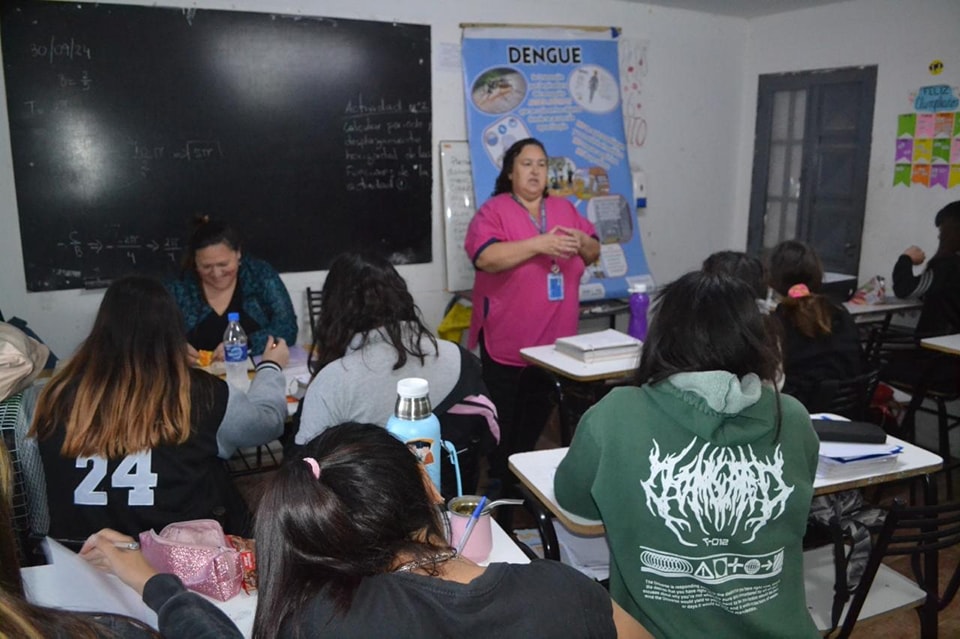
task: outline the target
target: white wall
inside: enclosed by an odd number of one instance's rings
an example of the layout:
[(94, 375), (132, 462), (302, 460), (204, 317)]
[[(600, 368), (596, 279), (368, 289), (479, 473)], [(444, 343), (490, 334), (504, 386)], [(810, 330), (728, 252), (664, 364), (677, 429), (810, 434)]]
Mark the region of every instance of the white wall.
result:
[[(276, 0), (269, 3), (273, 12), (431, 24), (433, 48), (433, 122), (434, 150), (441, 139), (466, 139), (461, 73), (440, 67), (438, 52), (442, 44), (459, 44), (461, 23), (523, 23), (622, 26), (624, 36), (650, 40), (645, 107), (650, 132), (642, 161), (648, 177), (649, 207), (639, 220), (650, 266), (657, 281), (667, 281), (696, 266), (706, 253), (738, 243), (731, 224), (737, 172), (734, 160), (741, 134), (739, 129), (747, 21), (609, 0), (578, 1), (497, 0), (471, 1), (430, 0)], [(25, 289), (8, 126), (0, 126), (0, 308), (6, 316), (18, 315), (27, 319), (58, 355), (68, 356), (88, 332), (103, 292), (69, 291), (27, 293)], [(434, 194), (433, 263), (400, 268), (431, 326), (437, 324), (450, 295), (445, 291), (439, 191), (439, 166), (434, 156)], [(310, 339), (306, 324), (305, 287), (322, 285), (325, 272), (282, 275), (301, 318), (300, 340)], [(171, 0), (161, 4), (216, 9), (259, 11), (266, 3), (259, 0), (203, 0), (187, 3)], [(6, 99), (0, 105), (0, 122), (7, 121)], [(133, 0), (125, 4), (156, 4), (151, 0)]]
[[(745, 65), (741, 131), (754, 131), (756, 117), (757, 79), (760, 74), (877, 64), (878, 72), (868, 187), (860, 267), (860, 282), (878, 274), (889, 278), (897, 256), (910, 244), (918, 244), (931, 256), (938, 244), (932, 217), (944, 204), (960, 198), (960, 189), (893, 186), (893, 177), (897, 115), (914, 111), (909, 95), (920, 87), (935, 84), (960, 85), (960, 3), (956, 0), (853, 0), (849, 2), (753, 20), (749, 23), (750, 34)], [(753, 134), (741, 138), (740, 165), (736, 203), (735, 235), (746, 240), (753, 147)], [(946, 64), (940, 76), (931, 76), (927, 65), (938, 58)]]

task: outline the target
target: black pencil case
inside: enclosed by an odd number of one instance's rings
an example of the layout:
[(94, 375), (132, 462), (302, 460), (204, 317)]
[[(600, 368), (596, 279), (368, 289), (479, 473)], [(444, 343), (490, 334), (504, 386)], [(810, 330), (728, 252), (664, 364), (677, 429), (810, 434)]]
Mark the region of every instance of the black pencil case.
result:
[(829, 442), (870, 443), (881, 444), (886, 443), (886, 433), (880, 426), (868, 422), (856, 421), (821, 420), (811, 420), (820, 441)]

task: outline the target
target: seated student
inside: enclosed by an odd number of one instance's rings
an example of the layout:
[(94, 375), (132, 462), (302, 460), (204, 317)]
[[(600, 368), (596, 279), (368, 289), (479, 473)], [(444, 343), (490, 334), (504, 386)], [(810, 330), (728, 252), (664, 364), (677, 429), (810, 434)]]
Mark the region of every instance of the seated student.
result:
[(920, 298), (924, 302), (916, 329), (917, 337), (927, 337), (960, 332), (960, 199), (945, 206), (936, 214), (935, 224), (939, 231), (939, 245), (936, 253), (930, 260), (920, 276), (913, 275), (913, 266), (922, 264), (926, 258), (924, 251), (916, 246), (909, 246), (896, 262), (893, 273), (893, 291), (898, 298)]
[[(451, 412), (451, 408), (469, 398), (479, 399), (486, 394), (478, 358), (456, 344), (435, 338), (426, 327), (403, 278), (385, 258), (367, 253), (344, 253), (334, 260), (321, 293), (321, 309), (315, 329), (314, 358), (311, 364), (314, 375), (303, 400), (299, 429), (295, 437), (296, 444), (304, 444), (331, 426), (348, 420), (384, 425), (395, 410), (397, 381), (411, 376), (428, 380), (431, 405), (440, 420), (443, 438), (452, 441), (458, 450), (473, 449), (474, 458), (492, 448), (499, 434), (492, 410), (484, 411), (482, 403), (473, 405), (476, 411), (489, 418), (456, 414), (460, 407)], [(462, 465), (463, 484), (468, 492), (473, 491), (478, 481), (479, 463)], [(455, 483), (443, 481), (444, 488)], [(449, 468), (443, 454), (443, 467)]]
[[(134, 639), (162, 637), (214, 637), (239, 638), (241, 634), (227, 617), (213, 604), (196, 594), (185, 591), (179, 579), (172, 575), (156, 575), (154, 570), (144, 579), (146, 588), (144, 602), (158, 613), (160, 635), (134, 619), (115, 614), (74, 612), (38, 606), (27, 601), (15, 550), (14, 533), (10, 526), (13, 489), (13, 467), (4, 444), (0, 440), (0, 637), (39, 639), (43, 638), (84, 639)], [(133, 541), (114, 532), (118, 538), (101, 537), (110, 548), (100, 546), (106, 555), (129, 553), (114, 546), (112, 541)]]
[[(454, 553), (445, 538), (436, 494), (419, 461), (403, 444), (377, 425), (347, 423), (326, 430), (300, 452), (305, 456), (290, 460), (279, 469), (260, 502), (256, 523), (258, 596), (253, 632), (254, 639), (282, 637), (484, 637), (651, 637), (614, 602), (602, 586), (561, 563), (537, 560), (528, 565), (496, 563), (484, 568)], [(137, 560), (126, 554), (120, 560)]]
[(271, 336), (284, 339), (288, 344), (296, 344), (297, 321), (289, 294), (278, 274), (267, 262), (242, 253), (239, 234), (225, 223), (200, 217), (187, 247), (181, 279), (166, 283), (181, 310), (191, 356), (196, 360), (199, 350), (213, 351), (213, 360), (223, 360), (223, 336), (228, 323), (228, 312), (239, 312), (241, 325), (247, 335), (250, 355), (260, 355), (265, 351)]
[(179, 311), (172, 297), (158, 280), (136, 276), (114, 281), (104, 296), (91, 333), (66, 365), (54, 376), (41, 393), (30, 435), (36, 436), (45, 473), (50, 514), (50, 537), (78, 541), (107, 526), (132, 535), (153, 527), (158, 531), (171, 522), (201, 518), (220, 519), (226, 532), (249, 537), (250, 513), (222, 463), (240, 447), (260, 445), (278, 437), (287, 416), (283, 368), (290, 356), (284, 340), (268, 339), (268, 355), (261, 363), (247, 395), (206, 372), (188, 367)]
[(783, 333), (781, 345), (785, 378), (783, 392), (795, 396), (812, 412), (823, 411), (832, 398), (822, 392), (820, 382), (824, 380), (842, 380), (857, 376), (863, 372), (863, 357), (858, 329), (847, 310), (819, 293), (822, 284), (823, 270), (819, 258), (811, 247), (800, 241), (784, 241), (774, 248), (770, 256), (770, 285), (782, 298), (774, 313), (781, 323)]
[(613, 599), (658, 637), (819, 637), (805, 604), (801, 543), (812, 498), (819, 443), (806, 410), (794, 398), (779, 394), (771, 383), (778, 370), (778, 349), (748, 285), (728, 275), (693, 272), (668, 285), (658, 297), (634, 386), (616, 388), (583, 415), (569, 450), (554, 476), (558, 504), (578, 515), (604, 521), (611, 552), (610, 592)]
[[(916, 339), (960, 332), (960, 199), (943, 207), (935, 216), (935, 224), (939, 231), (939, 242), (937, 251), (919, 277), (913, 274), (913, 266), (922, 264), (926, 259), (924, 251), (916, 246), (909, 246), (896, 262), (893, 273), (893, 291), (898, 298), (922, 299), (923, 305), (914, 333)], [(918, 386), (944, 392), (956, 391), (959, 377), (956, 360), (919, 348), (884, 353), (884, 364), (880, 378), (896, 385)]]

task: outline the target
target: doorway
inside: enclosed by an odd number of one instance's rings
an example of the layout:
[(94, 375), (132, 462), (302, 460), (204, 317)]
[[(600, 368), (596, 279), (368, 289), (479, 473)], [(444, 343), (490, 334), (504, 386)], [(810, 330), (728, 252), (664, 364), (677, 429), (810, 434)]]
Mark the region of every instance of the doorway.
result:
[(807, 242), (818, 252), (826, 271), (857, 277), (859, 265), (871, 143), (877, 66), (763, 75), (759, 78), (757, 117), (748, 238), (748, 252), (763, 257), (782, 240), (796, 239)]

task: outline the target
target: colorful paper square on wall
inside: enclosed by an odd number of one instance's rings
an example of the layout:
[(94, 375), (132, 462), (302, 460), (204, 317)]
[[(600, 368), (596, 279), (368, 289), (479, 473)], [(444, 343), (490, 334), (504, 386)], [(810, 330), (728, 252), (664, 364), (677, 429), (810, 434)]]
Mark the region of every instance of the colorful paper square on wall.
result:
[(917, 94), (911, 94), (916, 112), (897, 115), (893, 185), (953, 188), (960, 185), (960, 113), (957, 109), (960, 101), (957, 96), (960, 91), (957, 87), (946, 85), (919, 87)]

